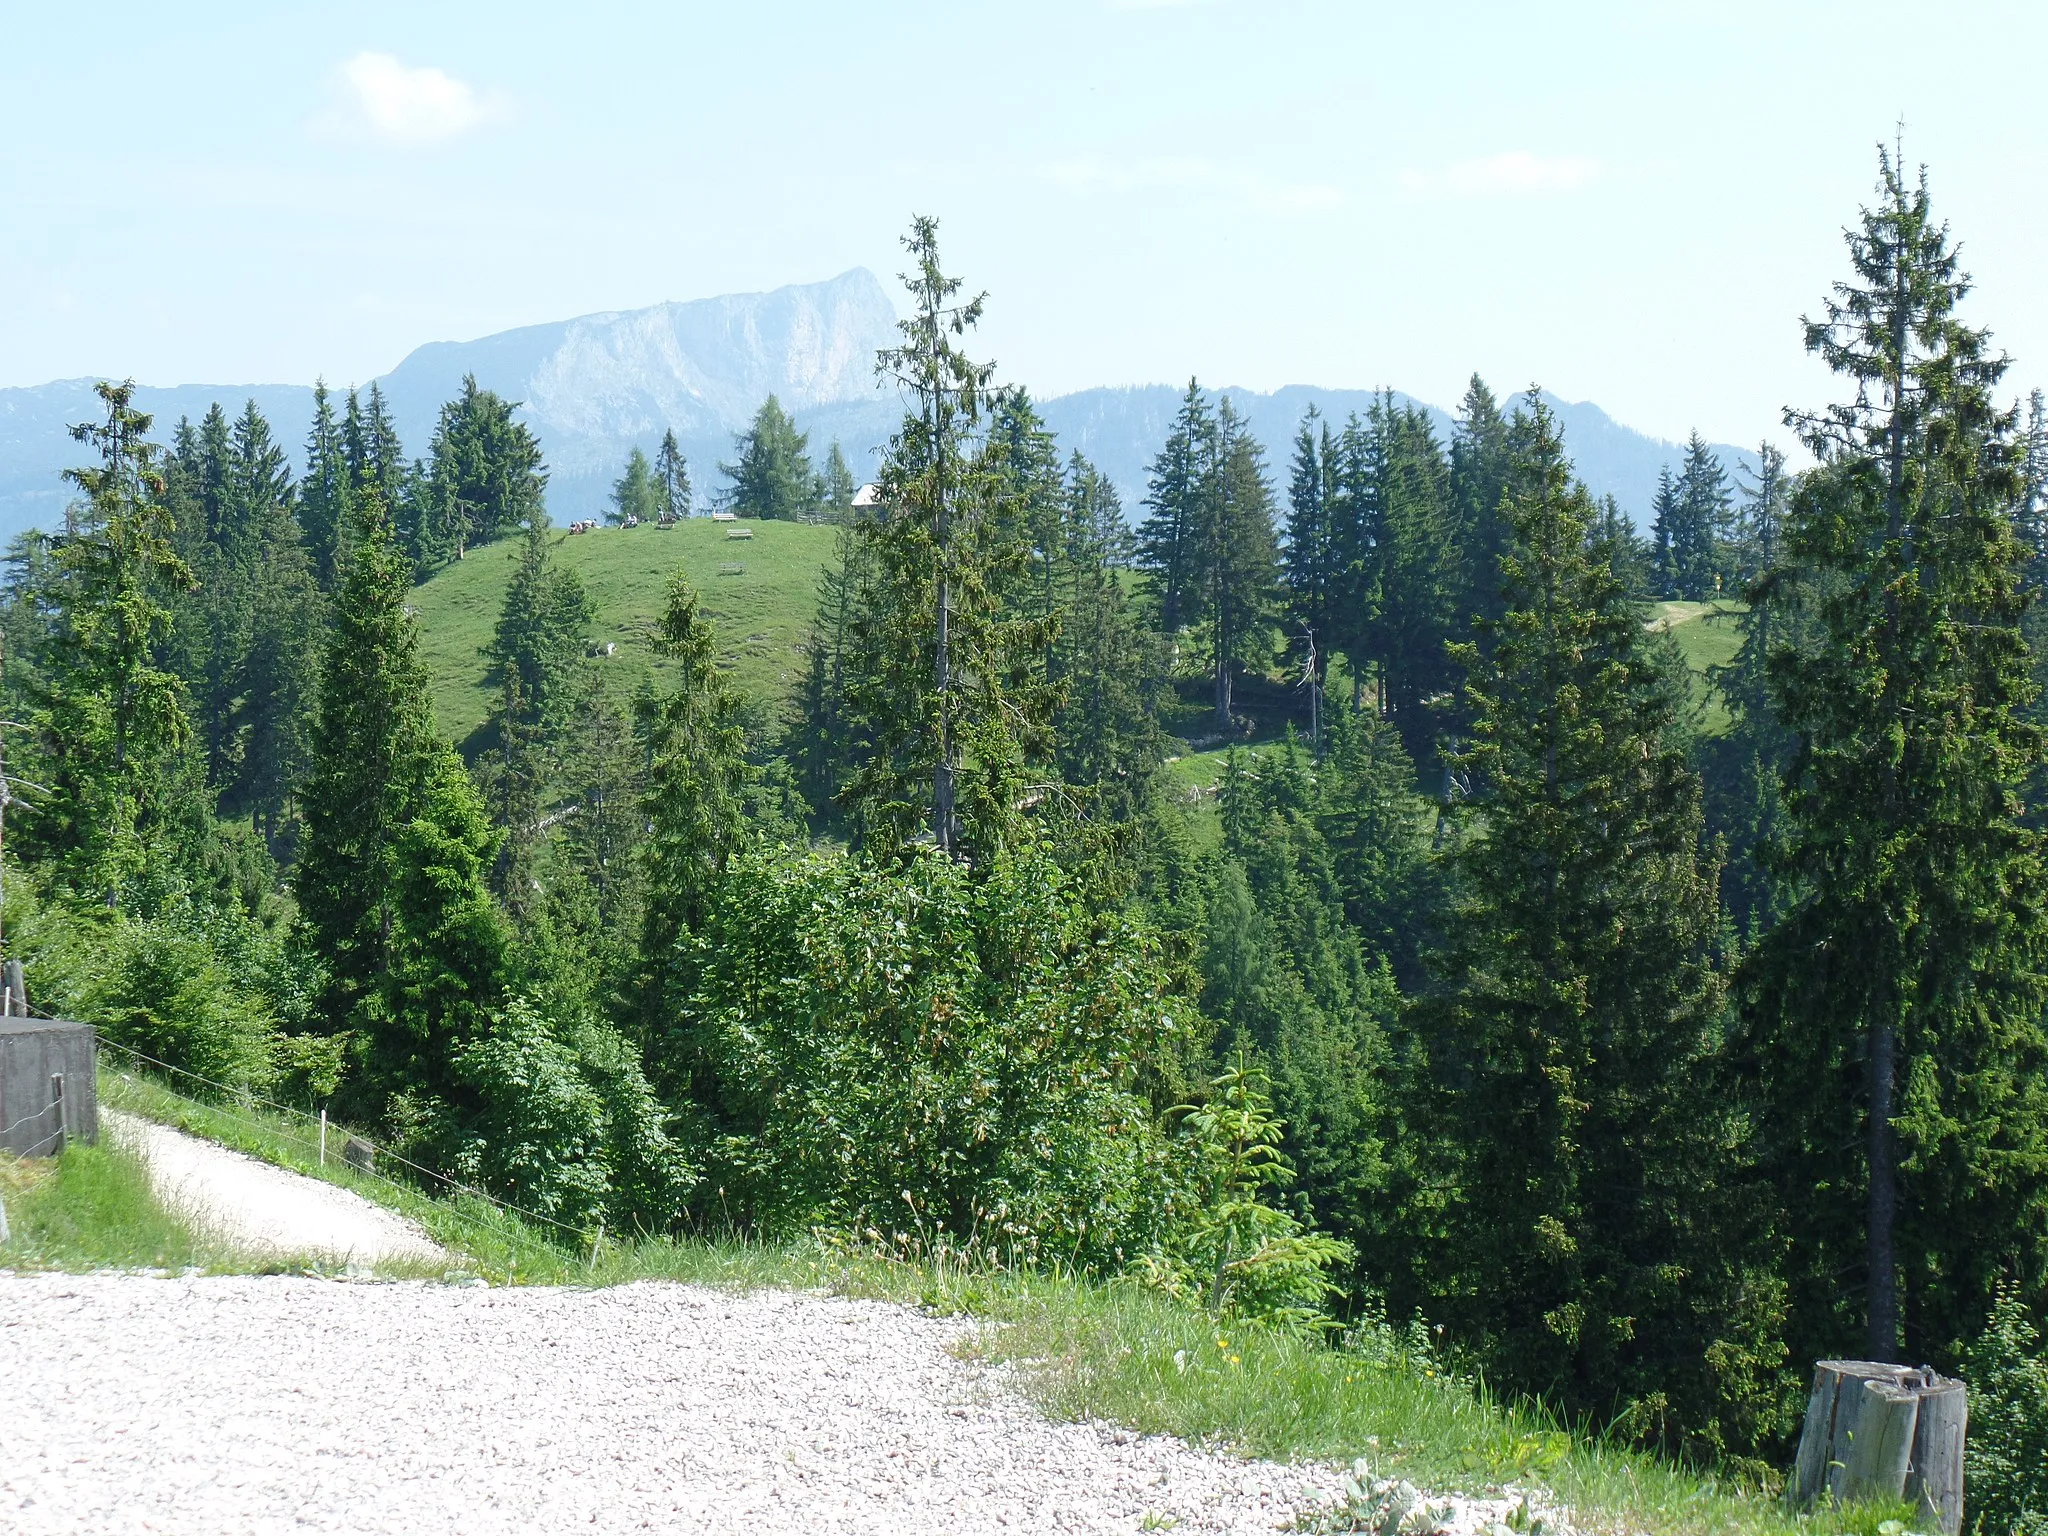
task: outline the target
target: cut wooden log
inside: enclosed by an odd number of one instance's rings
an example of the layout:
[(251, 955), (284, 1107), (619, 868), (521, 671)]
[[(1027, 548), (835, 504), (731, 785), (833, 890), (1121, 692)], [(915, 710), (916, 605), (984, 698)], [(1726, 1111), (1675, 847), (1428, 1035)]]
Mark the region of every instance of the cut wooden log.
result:
[(1907, 1484), (1907, 1495), (1916, 1498), (1921, 1516), (1945, 1536), (1955, 1536), (1961, 1529), (1964, 1498), (1963, 1482), (1967, 1420), (1967, 1392), (1962, 1382), (1936, 1378), (1938, 1384), (1927, 1389), (1921, 1397), (1912, 1459), (1913, 1469)]
[(1879, 1379), (1866, 1379), (1838, 1405), (1836, 1445), (1840, 1456), (1830, 1467), (1829, 1489), (1837, 1506), (1863, 1502), (1900, 1502), (1904, 1497), (1918, 1415), (1919, 1395), (1913, 1387)]
[(1788, 1501), (1796, 1508), (1810, 1507), (1825, 1497), (1834, 1504), (1915, 1501), (1931, 1527), (1943, 1536), (1959, 1536), (1963, 1505), (1963, 1447), (1966, 1424), (1966, 1395), (1962, 1384), (1944, 1379), (1930, 1369), (1863, 1361), (1822, 1361), (1817, 1364), (1796, 1462), (1786, 1488)]

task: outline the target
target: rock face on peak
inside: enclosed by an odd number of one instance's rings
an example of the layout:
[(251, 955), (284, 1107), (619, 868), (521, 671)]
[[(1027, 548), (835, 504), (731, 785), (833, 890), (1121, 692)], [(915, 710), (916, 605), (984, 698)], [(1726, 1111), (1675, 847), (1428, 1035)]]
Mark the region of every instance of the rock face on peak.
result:
[[(435, 342), (417, 348), (379, 380), (408, 456), (427, 452), (442, 403), (456, 395), (466, 374), (513, 402), (540, 439), (550, 473), (548, 508), (558, 524), (600, 514), (632, 448), (652, 453), (667, 430), (675, 431), (701, 504), (723, 483), (717, 464), (732, 457), (732, 439), (771, 393), (791, 412), (820, 465), (836, 440), (857, 480), (869, 478), (903, 408), (897, 388), (876, 386), (875, 353), (898, 340), (892, 295), (871, 271), (855, 268), (827, 281), (531, 325), (465, 342)], [(57, 527), (69, 492), (59, 476), (81, 453), (64, 428), (98, 414), (89, 378), (0, 391), (0, 544), (28, 526)], [(1163, 385), (1087, 389), (1038, 402), (1062, 447), (1086, 453), (1119, 486), (1128, 516), (1140, 517), (1146, 472), (1179, 402), (1180, 388)], [(1682, 447), (1624, 428), (1593, 404), (1553, 400), (1576, 470), (1596, 494), (1610, 493), (1646, 529), (1658, 471), (1682, 459)], [(156, 437), (166, 441), (181, 415), (197, 420), (216, 400), (232, 415), (254, 397), (280, 441), (296, 450), (304, 443), (312, 408), (310, 386), (189, 386), (138, 388), (137, 406), (157, 416)], [(1371, 391), (1290, 386), (1273, 392), (1226, 390), (1267, 452), (1269, 467), (1283, 486), (1293, 436), (1311, 404), (1334, 426), (1371, 406)], [(1729, 469), (1754, 470), (1750, 452), (1716, 445)], [(1443, 410), (1425, 406), (1441, 437), (1452, 425)]]
[[(858, 473), (864, 473), (896, 421), (896, 395), (876, 388), (875, 352), (896, 342), (896, 313), (887, 289), (866, 269), (854, 269), (824, 282), (592, 315), (505, 331), (473, 341), (423, 344), (379, 380), (408, 456), (426, 452), (442, 403), (457, 393), (466, 374), (512, 401), (541, 440), (551, 474), (549, 503), (557, 522), (597, 514), (632, 447), (652, 452), (666, 430), (676, 431), (701, 500), (718, 482), (717, 461), (731, 456), (732, 438), (771, 392), (810, 430), (819, 459), (837, 437)], [(90, 378), (0, 391), (0, 542), (31, 525), (56, 526), (68, 495), (59, 475), (79, 454), (64, 428), (97, 414)], [(217, 400), (232, 415), (254, 397), (280, 440), (295, 450), (303, 444), (313, 405), (309, 385), (187, 386), (138, 388), (137, 406), (156, 415), (155, 436), (165, 441), (181, 415), (197, 419)]]
[(769, 393), (800, 416), (817, 408), (881, 404), (874, 376), (875, 351), (895, 341), (896, 312), (886, 291), (870, 271), (855, 269), (825, 282), (584, 317), (509, 331), (468, 343), (434, 343), (416, 349), (381, 381), (409, 451), (423, 451), (440, 404), (456, 393), (465, 374), (523, 406), (521, 414), (542, 438), (559, 495), (593, 477), (614, 476), (631, 445), (650, 449), (672, 428), (689, 455), (699, 488), (709, 490), (715, 457), (728, 453), (731, 433), (746, 422)]

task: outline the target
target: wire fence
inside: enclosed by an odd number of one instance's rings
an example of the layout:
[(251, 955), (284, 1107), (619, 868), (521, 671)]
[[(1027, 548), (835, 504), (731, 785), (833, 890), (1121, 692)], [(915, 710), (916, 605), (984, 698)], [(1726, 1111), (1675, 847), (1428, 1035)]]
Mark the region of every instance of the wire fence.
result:
[[(235, 1104), (256, 1105), (313, 1126), (349, 1134), (317, 1114), (261, 1097), (242, 1087), (224, 1083), (164, 1061), (101, 1035), (98, 1043), (150, 1068), (182, 1077), (211, 1088)], [(590, 1239), (589, 1232), (508, 1200), (504, 1200), (475, 1185), (450, 1176), (361, 1138), (374, 1148), (377, 1159), (391, 1161), (458, 1194), (467, 1195), (502, 1213), (509, 1213), (566, 1234), (580, 1244)], [(205, 1109), (249, 1130), (291, 1141), (325, 1156), (323, 1144), (313, 1138), (237, 1114), (225, 1104), (197, 1096), (192, 1100)], [(425, 1193), (376, 1170), (349, 1163), (354, 1172), (400, 1191)], [(121, 1071), (130, 1082), (148, 1083), (148, 1078)], [(466, 1215), (453, 1205), (443, 1207), (459, 1217)], [(150, 1084), (175, 1095), (167, 1084)]]
[(0, 1143), (17, 1128), (49, 1115), (54, 1111), (59, 1112), (58, 1125), (49, 1134), (27, 1148), (12, 1155), (20, 1157), (36, 1156), (45, 1148), (50, 1147), (66, 1135), (67, 1127), (62, 1117), (63, 1098), (61, 1094), (53, 1096), (44, 1106), (25, 1115), (20, 1116), (0, 1129)]

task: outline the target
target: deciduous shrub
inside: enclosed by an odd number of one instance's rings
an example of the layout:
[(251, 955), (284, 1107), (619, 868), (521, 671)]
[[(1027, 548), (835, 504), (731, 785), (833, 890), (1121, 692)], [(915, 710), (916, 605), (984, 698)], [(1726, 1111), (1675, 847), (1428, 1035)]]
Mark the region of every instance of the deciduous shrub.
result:
[(743, 853), (729, 866), (701, 930), (685, 939), (680, 968), (691, 978), (686, 1011), (656, 1048), (705, 1114), (703, 1212), (781, 1231), (821, 1222), (885, 1235), (979, 1243), (1004, 1258), (1119, 1269), (1153, 1247), (1171, 1213), (1173, 1147), (1157, 1124), (1165, 1064), (1185, 1058), (1195, 1022), (1169, 994), (1152, 938), (1115, 913), (1096, 910), (1050, 858), (1028, 845), (975, 872), (929, 851), (886, 866), (828, 851)]
[(615, 1228), (667, 1231), (679, 1218), (694, 1177), (629, 1046), (614, 1030), (589, 1021), (560, 1030), (528, 999), (511, 999), (485, 1035), (455, 1051), (452, 1070), (464, 1102), (429, 1116), (431, 1146), (456, 1173), (496, 1195), (572, 1227), (586, 1227), (603, 1217)]
[(1970, 1395), (1965, 1478), (1973, 1529), (1981, 1536), (2044, 1536), (2048, 1531), (2048, 1359), (2041, 1354), (2041, 1335), (2022, 1304), (2016, 1287), (2001, 1287), (1988, 1328), (1965, 1354), (1962, 1370)]

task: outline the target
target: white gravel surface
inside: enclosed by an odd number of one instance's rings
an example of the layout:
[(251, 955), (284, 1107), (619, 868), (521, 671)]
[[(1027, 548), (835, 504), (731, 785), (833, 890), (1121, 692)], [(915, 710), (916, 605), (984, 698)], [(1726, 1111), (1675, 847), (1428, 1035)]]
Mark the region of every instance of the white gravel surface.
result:
[(85, 1533), (466, 1533), (589, 1531), (820, 1533), (1137, 1532), (1149, 1516), (1183, 1534), (1275, 1530), (1337, 1481), (1330, 1470), (1246, 1462), (1097, 1426), (1048, 1424), (993, 1371), (962, 1362), (947, 1349), (969, 1326), (879, 1304), (780, 1292), (740, 1294), (652, 1282), (605, 1290), (469, 1288), (419, 1282), (353, 1284), (287, 1276), (173, 1279), (99, 1274), (0, 1276), (0, 1342), (10, 1406), (0, 1437), (0, 1530), (27, 1536)]
[(103, 1108), (102, 1123), (117, 1140), (141, 1153), (157, 1198), (224, 1243), (244, 1253), (269, 1257), (313, 1257), (371, 1267), (392, 1262), (441, 1263), (449, 1256), (417, 1226), (347, 1190), (268, 1164), (131, 1114)]

